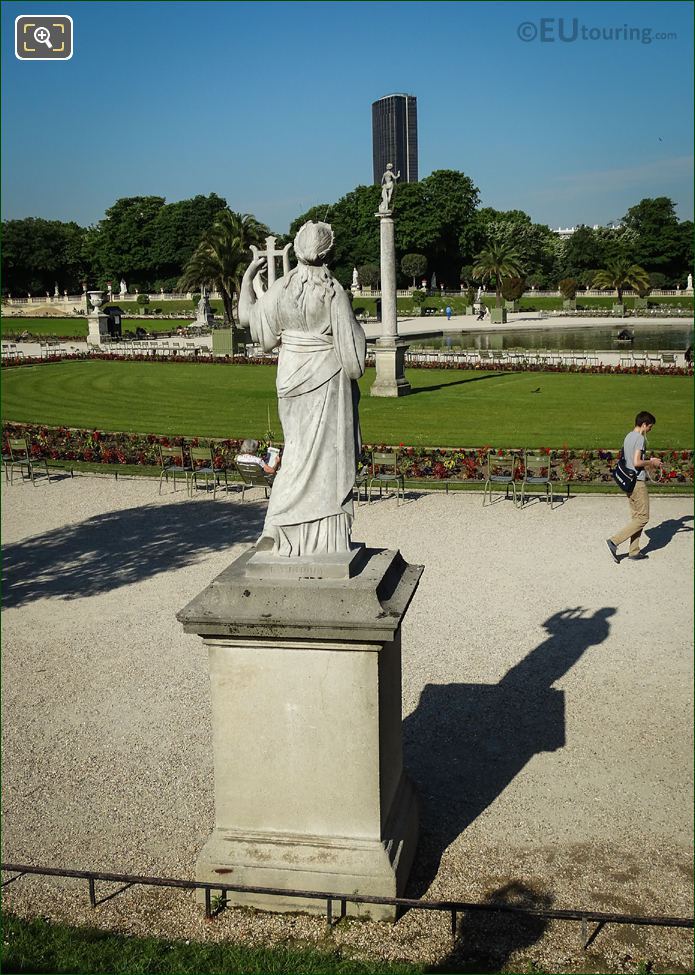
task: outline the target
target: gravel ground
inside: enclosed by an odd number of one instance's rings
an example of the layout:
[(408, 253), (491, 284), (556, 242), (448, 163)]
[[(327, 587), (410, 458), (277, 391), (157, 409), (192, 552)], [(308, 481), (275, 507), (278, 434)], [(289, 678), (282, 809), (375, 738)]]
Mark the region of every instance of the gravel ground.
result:
[[(578, 496), (551, 510), (535, 501), (520, 512), (504, 501), (483, 509), (480, 494), (412, 495), (399, 508), (393, 498), (357, 507), (354, 537), (374, 546), (399, 547), (406, 559), (427, 567), (403, 627), (404, 758), (422, 798), (422, 837), (407, 894), (646, 914), (692, 915), (692, 499), (653, 497), (645, 562), (614, 564), (603, 540), (626, 521), (627, 503), (619, 497)], [(106, 477), (80, 477), (2, 488), (6, 574), (3, 620), (3, 860), (192, 878), (195, 859), (213, 824), (211, 746), (206, 657), (200, 639), (184, 634), (174, 615), (258, 535), (265, 505), (239, 502), (236, 496), (187, 499), (183, 490), (158, 497), (156, 481)], [(630, 972), (649, 961), (657, 973), (692, 970), (692, 932), (607, 925), (584, 954), (578, 923), (512, 923), (493, 915), (465, 915), (452, 944), (448, 917), (411, 911), (394, 925), (352, 920), (328, 933), (320, 918), (229, 910), (207, 924), (188, 893), (135, 887), (91, 911), (84, 882), (27, 877), (5, 888), (6, 909), (166, 938), (315, 941), (357, 957), (373, 955), (439, 964), (527, 970), (531, 962), (552, 972)], [(101, 883), (99, 897), (118, 889)]]

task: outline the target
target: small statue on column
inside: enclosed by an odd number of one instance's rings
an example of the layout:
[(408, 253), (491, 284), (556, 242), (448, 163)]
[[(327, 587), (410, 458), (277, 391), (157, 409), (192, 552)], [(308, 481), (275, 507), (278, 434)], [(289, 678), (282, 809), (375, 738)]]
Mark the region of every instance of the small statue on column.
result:
[(396, 185), (396, 181), (400, 178), (400, 172), (393, 173), (393, 163), (388, 163), (386, 170), (382, 177), (381, 183), (382, 189), (382, 195), (381, 202), (379, 206), (379, 212), (385, 213), (391, 211), (391, 203), (394, 190)]

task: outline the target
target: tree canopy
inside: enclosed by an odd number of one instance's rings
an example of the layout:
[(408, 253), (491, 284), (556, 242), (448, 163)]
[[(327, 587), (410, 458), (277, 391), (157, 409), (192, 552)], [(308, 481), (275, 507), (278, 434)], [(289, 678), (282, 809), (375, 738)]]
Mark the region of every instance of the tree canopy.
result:
[[(505, 211), (479, 206), (479, 191), (468, 176), (457, 170), (437, 170), (418, 182), (399, 185), (394, 196), (396, 253), (401, 286), (411, 285), (419, 277), (411, 258), (419, 256), (445, 287), (457, 289), (460, 281), (479, 284), (472, 273), (475, 256), (492, 244), (515, 252), (520, 268), (531, 285), (555, 288), (559, 280), (569, 277), (589, 286), (598, 270), (619, 259), (645, 268), (650, 275), (662, 275), (664, 286), (683, 285), (693, 259), (693, 221), (678, 221), (673, 201), (667, 197), (645, 198), (627, 211), (620, 227), (580, 227), (565, 240), (518, 208)], [(130, 290), (173, 290), (188, 262), (228, 203), (213, 192), (169, 204), (162, 196), (135, 196), (116, 200), (95, 227), (83, 228), (76, 223), (30, 218), (3, 221), (2, 278), (4, 294), (53, 293), (56, 282), (62, 292), (79, 293), (83, 281), (100, 288), (125, 278)], [(335, 230), (336, 244), (328, 262), (344, 288), (351, 285), (353, 268), (380, 264), (378, 207), (380, 186), (357, 186), (334, 203), (316, 204), (292, 222), (288, 236), (276, 234), (281, 247), (308, 220), (328, 220)]]
[(67, 290), (71, 293), (82, 293), (81, 284), (89, 267), (84, 247), (85, 230), (73, 222), (52, 221), (31, 217), (22, 219), (4, 221), (2, 227), (2, 271), (3, 291), (15, 295), (53, 293), (56, 283), (61, 290)]
[[(462, 247), (473, 255), (473, 220), (478, 200), (478, 190), (465, 174), (451, 170), (438, 170), (416, 183), (408, 183), (398, 186), (393, 198), (395, 215), (395, 244), (398, 263), (405, 254), (416, 253), (424, 256), (428, 267), (437, 274), (437, 279), (453, 287), (458, 285)], [(301, 225), (309, 220), (325, 220), (332, 225), (337, 242), (329, 263), (338, 280), (346, 287), (350, 284), (353, 267), (379, 263), (379, 223), (376, 216), (380, 198), (380, 188), (375, 185), (357, 187), (333, 204), (314, 206), (293, 221), (290, 228), (290, 238), (294, 236)], [(410, 282), (404, 274), (405, 284)]]

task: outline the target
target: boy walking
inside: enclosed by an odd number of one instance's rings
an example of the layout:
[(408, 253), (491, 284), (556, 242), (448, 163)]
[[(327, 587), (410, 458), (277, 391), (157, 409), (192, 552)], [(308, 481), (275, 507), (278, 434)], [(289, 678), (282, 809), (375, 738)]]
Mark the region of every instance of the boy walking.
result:
[(645, 410), (636, 415), (634, 428), (624, 439), (623, 451), (626, 467), (637, 472), (637, 478), (633, 490), (628, 496), (631, 519), (622, 529), (605, 541), (615, 562), (620, 563), (617, 553), (618, 545), (630, 538), (629, 556), (630, 560), (643, 560), (649, 557), (640, 551), (639, 542), (643, 530), (649, 519), (649, 499), (646, 481), (646, 469), (649, 464), (657, 468), (663, 465), (659, 458), (646, 459), (646, 434), (650, 432), (656, 421), (654, 416)]

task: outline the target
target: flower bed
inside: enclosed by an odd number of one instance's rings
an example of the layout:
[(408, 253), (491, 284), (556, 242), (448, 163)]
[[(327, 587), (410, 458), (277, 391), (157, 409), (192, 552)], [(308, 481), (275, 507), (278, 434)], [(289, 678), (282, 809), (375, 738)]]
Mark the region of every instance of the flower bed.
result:
[[(159, 446), (196, 446), (209, 443), (213, 448), (214, 464), (218, 469), (231, 468), (241, 445), (241, 439), (220, 439), (102, 431), (5, 422), (3, 426), (3, 454), (8, 450), (7, 437), (25, 437), (29, 441), (33, 457), (62, 462), (78, 461), (111, 465), (132, 465), (159, 466)], [(364, 445), (360, 465), (369, 465), (371, 450), (396, 450), (399, 454), (399, 467), (408, 480), (429, 480), (483, 482), (486, 477), (488, 452), (492, 450), (501, 457), (504, 452), (498, 451), (491, 445), (473, 448), (446, 448), (375, 444)], [(587, 450), (565, 448), (539, 448), (547, 457), (555, 479), (561, 482), (602, 483), (613, 484), (610, 472), (616, 461), (619, 452), (616, 448)], [(664, 461), (664, 483), (693, 485), (693, 451), (664, 450), (653, 452)], [(521, 462), (516, 467), (517, 478), (524, 476)]]
[[(578, 366), (562, 364), (526, 364), (506, 362), (480, 362), (472, 364), (463, 362), (441, 361), (407, 362), (407, 369), (426, 369), (495, 372), (579, 373), (583, 374), (693, 376), (693, 366), (627, 366), (599, 364)], [(2, 367), (20, 367), (24, 365), (46, 365), (63, 361), (83, 361), (92, 360), (191, 363), (203, 365), (277, 365), (277, 357), (269, 356), (248, 357), (244, 355), (213, 357), (209, 355), (153, 355), (145, 353), (129, 355), (122, 355), (99, 352), (69, 354), (47, 358), (5, 356), (2, 360)], [(373, 358), (369, 352), (367, 366), (374, 366)]]

